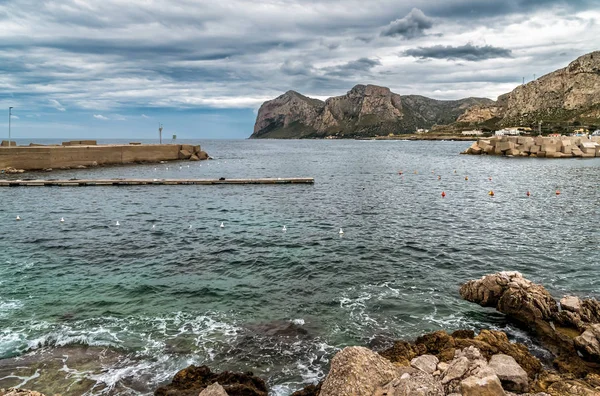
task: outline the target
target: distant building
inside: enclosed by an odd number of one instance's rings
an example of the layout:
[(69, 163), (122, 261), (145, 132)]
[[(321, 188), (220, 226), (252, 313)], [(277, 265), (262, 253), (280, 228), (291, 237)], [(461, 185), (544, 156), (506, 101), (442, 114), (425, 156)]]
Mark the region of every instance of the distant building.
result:
[(497, 136), (503, 136), (508, 135), (513, 136), (517, 136), (521, 134), (521, 130), (525, 128), (512, 127), (510, 128), (506, 128), (496, 131), (495, 134)]
[(600, 128), (599, 130), (595, 130), (592, 134), (592, 136), (600, 136)]
[(469, 136), (479, 136), (483, 135), (483, 131), (479, 130), (472, 130), (468, 131), (462, 131), (462, 135)]
[(559, 133), (551, 133), (553, 134), (548, 134), (548, 137), (558, 137), (563, 136)]
[(429, 132), (429, 129), (420, 129), (420, 128), (416, 130), (417, 135), (418, 134), (427, 133)]

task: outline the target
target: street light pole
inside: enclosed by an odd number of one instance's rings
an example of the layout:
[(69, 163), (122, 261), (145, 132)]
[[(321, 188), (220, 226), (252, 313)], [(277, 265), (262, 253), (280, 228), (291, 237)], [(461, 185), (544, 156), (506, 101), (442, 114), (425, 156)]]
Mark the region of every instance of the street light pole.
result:
[(8, 143), (8, 147), (11, 147), (11, 119), (12, 117), (11, 112), (13, 107), (9, 107), (9, 132)]

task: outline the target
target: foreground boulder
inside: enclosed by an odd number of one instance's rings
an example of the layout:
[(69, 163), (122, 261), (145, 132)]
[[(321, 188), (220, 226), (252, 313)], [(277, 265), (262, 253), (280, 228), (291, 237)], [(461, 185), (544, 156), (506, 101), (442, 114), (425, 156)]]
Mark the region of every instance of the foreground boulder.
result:
[(4, 389), (0, 389), (0, 396), (45, 396), (41, 393), (37, 392), (18, 388), (11, 388), (7, 390)]
[(400, 373), (397, 367), (388, 360), (367, 348), (361, 347), (347, 347), (335, 355), (331, 362), (330, 372), (321, 387), (320, 396), (364, 396), (371, 395), (379, 388), (387, 384), (396, 378), (400, 377)]
[(493, 355), (489, 362), (489, 367), (493, 370), (500, 380), (504, 389), (521, 393), (529, 390), (529, 381), (527, 373), (518, 364), (515, 359), (510, 356), (502, 354)]
[[(267, 396), (268, 390), (265, 381), (258, 377), (254, 376), (252, 372), (244, 373), (236, 373), (227, 371), (220, 373), (212, 373), (210, 369), (206, 366), (196, 366), (192, 365), (178, 372), (174, 377), (171, 384), (158, 388), (154, 393), (155, 396), (197, 396), (202, 392), (212, 385), (218, 383), (220, 387), (214, 386), (208, 390), (208, 395), (218, 395), (221, 388), (230, 396)], [(208, 396), (204, 392), (202, 396)]]

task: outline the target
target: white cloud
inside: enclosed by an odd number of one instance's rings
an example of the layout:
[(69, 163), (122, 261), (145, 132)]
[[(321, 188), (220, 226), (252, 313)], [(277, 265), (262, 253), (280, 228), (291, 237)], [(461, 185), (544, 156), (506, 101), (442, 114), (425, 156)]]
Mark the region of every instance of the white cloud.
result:
[(141, 117), (145, 119), (147, 119), (152, 118), (144, 114), (141, 114)]
[(58, 110), (62, 112), (66, 111), (66, 110), (61, 104), (58, 100), (52, 99), (49, 100), (49, 101), (52, 107), (53, 107)]
[(108, 118), (100, 114), (94, 114), (93, 117), (100, 120), (108, 120)]
[(14, 119), (19, 119), (19, 117), (15, 115), (11, 115), (11, 118)]

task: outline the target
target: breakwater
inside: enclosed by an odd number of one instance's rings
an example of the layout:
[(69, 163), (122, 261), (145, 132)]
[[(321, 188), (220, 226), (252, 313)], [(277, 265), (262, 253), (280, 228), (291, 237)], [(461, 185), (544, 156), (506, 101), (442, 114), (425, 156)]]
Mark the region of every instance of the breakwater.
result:
[(489, 138), (480, 138), (461, 154), (480, 155), (485, 154), (489, 155), (529, 157), (562, 158), (567, 158), (578, 157), (585, 158), (600, 157), (600, 136), (589, 137), (591, 138), (574, 136), (546, 137), (539, 136), (535, 137), (519, 136), (497, 136)]
[(5, 170), (8, 174), (16, 171), (65, 169), (111, 165), (120, 165), (136, 163), (155, 163), (163, 161), (186, 160), (198, 161), (199, 160), (208, 159), (208, 154), (201, 150), (201, 146), (197, 145), (177, 144), (144, 144), (132, 143), (125, 145), (96, 145), (94, 141), (85, 141), (81, 142), (66, 142), (61, 145), (44, 146), (40, 145), (0, 147), (0, 170)]

